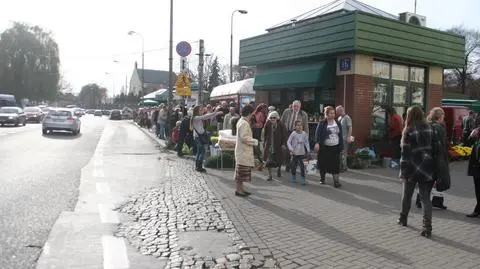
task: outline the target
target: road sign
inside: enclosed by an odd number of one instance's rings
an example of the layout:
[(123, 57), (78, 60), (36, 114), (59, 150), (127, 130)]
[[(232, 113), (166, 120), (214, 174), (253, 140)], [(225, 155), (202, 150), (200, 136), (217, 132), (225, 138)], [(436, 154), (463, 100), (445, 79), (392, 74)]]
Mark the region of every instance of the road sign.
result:
[(183, 96), (191, 96), (191, 85), (190, 80), (188, 76), (185, 72), (181, 72), (183, 73), (180, 73), (176, 81), (176, 85), (175, 83), (176, 89), (176, 95)]
[(191, 45), (187, 42), (186, 41), (182, 41), (178, 43), (176, 47), (176, 52), (182, 57), (186, 57), (191, 53), (192, 49)]
[(340, 71), (344, 72), (345, 71), (350, 71), (352, 66), (352, 59), (349, 57), (345, 58), (341, 58), (340, 61)]

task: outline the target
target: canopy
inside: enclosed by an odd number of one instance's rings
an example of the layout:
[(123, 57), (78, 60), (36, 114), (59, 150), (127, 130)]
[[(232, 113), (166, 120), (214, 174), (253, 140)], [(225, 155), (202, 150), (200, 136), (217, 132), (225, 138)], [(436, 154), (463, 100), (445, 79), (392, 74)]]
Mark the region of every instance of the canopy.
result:
[(336, 67), (334, 62), (319, 62), (313, 63), (306, 64), (285, 66), (267, 69), (263, 70), (255, 75), (254, 90), (260, 90), (305, 87), (323, 87), (328, 88), (334, 86), (335, 69)]
[(150, 106), (154, 106), (159, 104), (158, 101), (157, 101), (150, 99), (146, 99), (141, 101), (140, 101), (138, 105), (140, 106), (143, 105)]
[(165, 89), (161, 89), (157, 90), (142, 97), (142, 99), (156, 99), (157, 95), (161, 95), (167, 92), (169, 90)]
[(210, 99), (214, 100), (215, 99), (220, 99), (227, 96), (238, 95), (254, 95), (255, 93), (253, 89), (254, 79), (255, 78), (250, 78), (248, 79), (239, 81), (231, 83), (218, 86), (213, 89), (210, 95)]

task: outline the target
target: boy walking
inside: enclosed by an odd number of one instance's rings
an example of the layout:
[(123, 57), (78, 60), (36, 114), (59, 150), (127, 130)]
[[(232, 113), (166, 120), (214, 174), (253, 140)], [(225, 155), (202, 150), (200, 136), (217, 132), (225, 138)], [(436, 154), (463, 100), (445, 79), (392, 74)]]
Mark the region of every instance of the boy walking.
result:
[(292, 165), (291, 171), (292, 175), (291, 180), (292, 183), (296, 183), (296, 173), (297, 165), (301, 166), (300, 167), (301, 173), (301, 181), (302, 185), (306, 185), (305, 174), (305, 170), (304, 159), (307, 159), (307, 154), (310, 154), (310, 149), (308, 135), (303, 129), (303, 124), (301, 120), (297, 120), (295, 123), (295, 131), (291, 133), (289, 137), (287, 142), (287, 146), (289, 150), (292, 157), (291, 165)]

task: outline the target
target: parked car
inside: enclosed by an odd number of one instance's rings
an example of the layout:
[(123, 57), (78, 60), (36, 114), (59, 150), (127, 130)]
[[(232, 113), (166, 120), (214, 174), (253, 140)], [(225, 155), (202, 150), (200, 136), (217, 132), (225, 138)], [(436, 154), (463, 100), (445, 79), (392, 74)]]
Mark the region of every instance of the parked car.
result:
[(122, 112), (119, 110), (113, 110), (110, 114), (110, 120), (121, 120), (122, 118)]
[(57, 109), (51, 109), (48, 114), (44, 119), (42, 123), (42, 134), (46, 135), (50, 132), (55, 131), (68, 131), (73, 133), (74, 136), (80, 133), (81, 125), (80, 118), (74, 115), (74, 111), (70, 109), (66, 108), (59, 108)]
[(11, 107), (5, 106), (1, 108), (0, 109), (0, 125), (3, 126), (6, 124), (12, 124), (16, 126), (21, 125), (25, 126), (27, 121), (26, 116), (24, 112), (21, 108), (17, 107)]
[(95, 110), (94, 112), (94, 116), (100, 116), (101, 117), (103, 115), (102, 110)]
[(39, 123), (43, 120), (44, 116), (44, 114), (41, 108), (37, 107), (25, 107), (24, 110), (25, 115), (26, 113), (26, 118), (28, 122), (34, 122)]
[(133, 119), (133, 113), (132, 109), (131, 109), (127, 107), (125, 107), (124, 109), (123, 107), (122, 114), (122, 119)]

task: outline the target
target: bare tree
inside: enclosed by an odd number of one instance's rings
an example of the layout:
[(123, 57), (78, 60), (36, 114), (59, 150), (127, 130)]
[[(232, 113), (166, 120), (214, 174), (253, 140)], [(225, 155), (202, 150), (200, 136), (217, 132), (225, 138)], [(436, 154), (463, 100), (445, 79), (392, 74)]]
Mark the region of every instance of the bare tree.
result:
[(462, 67), (453, 69), (448, 71), (453, 74), (458, 86), (460, 86), (463, 94), (467, 93), (467, 87), (470, 82), (474, 80), (474, 76), (479, 71), (480, 59), (480, 33), (478, 30), (465, 28), (464, 26), (457, 26), (447, 31), (449, 32), (464, 36), (465, 38), (465, 51), (464, 64)]

